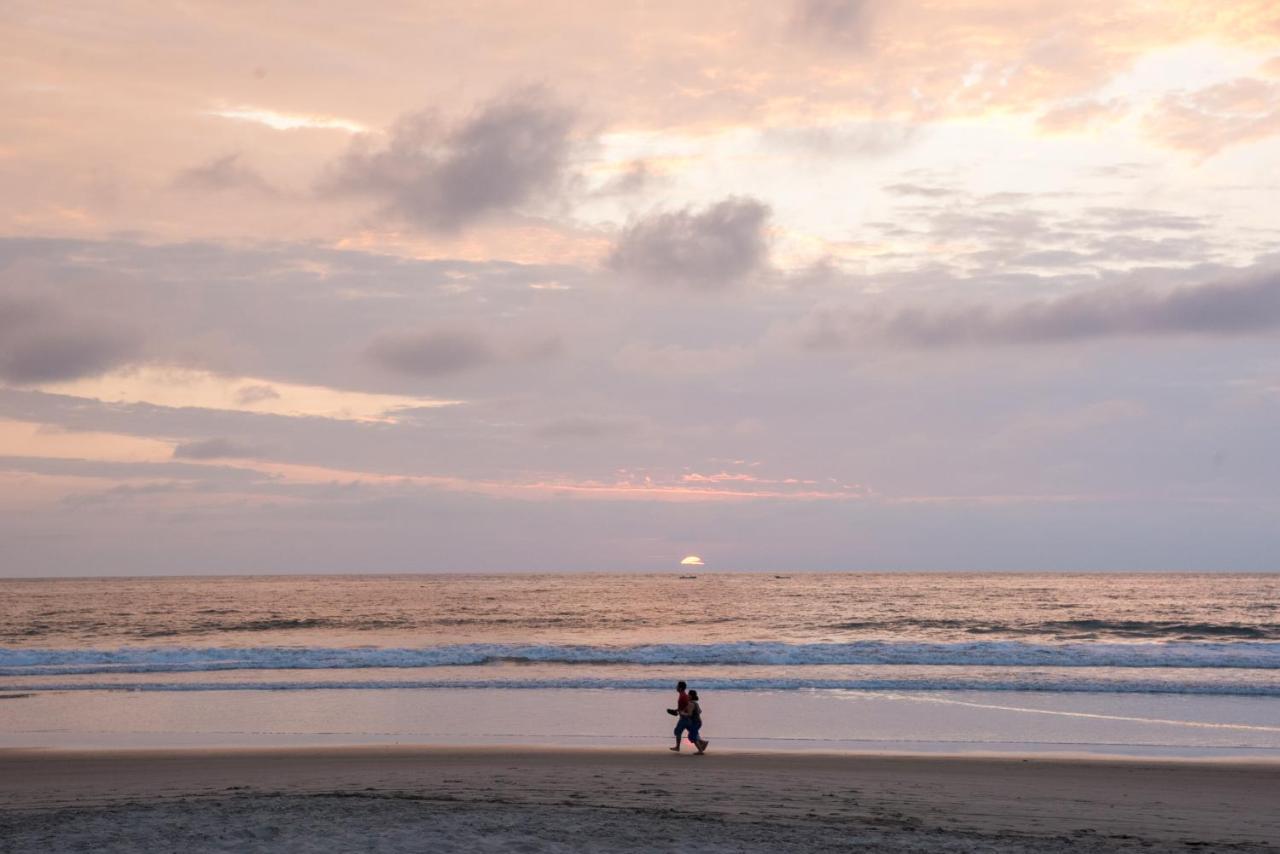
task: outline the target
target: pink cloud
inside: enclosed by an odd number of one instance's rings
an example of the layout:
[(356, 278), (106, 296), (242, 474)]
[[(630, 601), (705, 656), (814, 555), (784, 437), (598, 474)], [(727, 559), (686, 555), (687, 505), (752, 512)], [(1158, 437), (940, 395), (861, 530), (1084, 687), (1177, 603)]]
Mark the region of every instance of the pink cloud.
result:
[(1241, 78), (1198, 90), (1170, 95), (1161, 100), (1144, 121), (1145, 129), (1159, 142), (1169, 147), (1190, 152), (1203, 158), (1209, 157), (1230, 146), (1251, 142), (1280, 133), (1280, 83), (1252, 78)]

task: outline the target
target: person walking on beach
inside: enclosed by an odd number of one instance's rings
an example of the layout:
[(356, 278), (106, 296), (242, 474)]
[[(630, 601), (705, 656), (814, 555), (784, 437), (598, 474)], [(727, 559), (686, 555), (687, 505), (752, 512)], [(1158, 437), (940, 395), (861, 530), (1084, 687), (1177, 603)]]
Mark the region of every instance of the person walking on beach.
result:
[(701, 739), (700, 734), (702, 723), (702, 711), (698, 699), (698, 693), (695, 689), (688, 692), (688, 715), (689, 723), (687, 727), (688, 740), (697, 747), (697, 755), (704, 754), (710, 741)]
[(679, 681), (676, 686), (678, 694), (676, 708), (667, 710), (668, 714), (677, 716), (678, 720), (674, 729), (675, 741), (675, 746), (669, 749), (679, 752), (683, 735), (689, 727), (689, 718), (687, 712), (689, 697), (686, 691), (687, 686), (685, 681)]

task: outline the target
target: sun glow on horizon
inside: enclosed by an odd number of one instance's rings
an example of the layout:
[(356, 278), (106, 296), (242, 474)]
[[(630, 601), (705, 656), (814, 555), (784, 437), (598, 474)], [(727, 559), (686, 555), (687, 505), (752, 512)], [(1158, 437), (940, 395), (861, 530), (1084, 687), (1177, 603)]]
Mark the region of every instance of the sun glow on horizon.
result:
[(694, 555), (690, 555), (683, 558), (680, 563), (683, 566), (705, 566), (704, 562), (701, 557)]

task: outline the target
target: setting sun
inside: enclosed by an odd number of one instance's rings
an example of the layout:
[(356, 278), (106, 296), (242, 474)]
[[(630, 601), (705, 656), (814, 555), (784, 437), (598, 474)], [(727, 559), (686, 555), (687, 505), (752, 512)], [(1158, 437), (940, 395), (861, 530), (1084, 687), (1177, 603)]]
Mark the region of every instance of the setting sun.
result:
[(694, 555), (690, 555), (683, 558), (680, 562), (682, 566), (703, 566), (705, 565), (701, 557)]

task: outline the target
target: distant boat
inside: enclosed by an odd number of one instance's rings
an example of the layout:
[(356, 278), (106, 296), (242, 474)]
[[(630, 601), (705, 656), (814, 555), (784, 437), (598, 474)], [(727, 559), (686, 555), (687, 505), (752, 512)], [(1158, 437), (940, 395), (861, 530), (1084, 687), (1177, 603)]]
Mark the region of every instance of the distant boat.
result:
[(791, 577), (792, 576), (784, 575), (774, 575), (773, 577), (776, 579), (790, 579)]
[(699, 577), (696, 575), (682, 575), (678, 577), (681, 579), (696, 579)]

